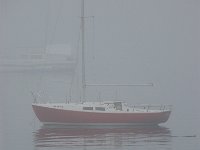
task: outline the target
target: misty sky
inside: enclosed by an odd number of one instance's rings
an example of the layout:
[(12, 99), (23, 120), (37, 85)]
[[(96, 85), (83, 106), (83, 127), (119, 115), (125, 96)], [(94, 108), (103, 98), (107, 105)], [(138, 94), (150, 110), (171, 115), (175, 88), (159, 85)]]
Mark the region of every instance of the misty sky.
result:
[[(95, 16), (86, 18), (86, 80), (90, 83), (118, 83), (125, 84), (154, 82), (154, 87), (135, 87), (131, 89), (123, 88), (119, 90), (123, 98), (126, 94), (130, 98), (138, 97), (141, 99), (145, 99), (145, 103), (158, 101), (164, 103), (178, 104), (183, 103), (188, 104), (192, 101), (197, 102), (199, 97), (200, 89), (199, 49), (199, 42), (200, 5), (198, 0), (86, 0), (86, 16)], [(0, 0), (0, 56), (11, 55), (30, 49), (45, 49), (46, 46), (54, 44), (66, 44), (70, 45), (73, 51), (77, 50), (80, 31), (80, 0)]]

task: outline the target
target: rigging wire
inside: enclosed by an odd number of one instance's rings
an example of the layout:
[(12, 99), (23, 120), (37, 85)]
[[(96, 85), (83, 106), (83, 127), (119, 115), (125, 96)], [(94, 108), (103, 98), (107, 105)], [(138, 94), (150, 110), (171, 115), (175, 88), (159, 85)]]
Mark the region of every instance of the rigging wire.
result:
[[(75, 59), (76, 63), (75, 68), (77, 68), (73, 70), (72, 77), (70, 84), (69, 91), (69, 98), (71, 102), (71, 100), (73, 95), (72, 94), (73, 91), (72, 90), (73, 85), (75, 81), (75, 78), (79, 79), (78, 78), (77, 76), (80, 75), (76, 72), (78, 72), (78, 64), (80, 63), (79, 60), (80, 55), (79, 52), (80, 46), (81, 32), (81, 26), (80, 24), (78, 31), (79, 29), (78, 36), (77, 45), (75, 54), (76, 56), (75, 55), (76, 58)], [(77, 81), (77, 86), (76, 84), (77, 88), (79, 85), (79, 81)]]
[(95, 17), (93, 15), (92, 17), (93, 31), (92, 44), (93, 57), (92, 55), (93, 61), (95, 58), (95, 51), (96, 53), (95, 48)]

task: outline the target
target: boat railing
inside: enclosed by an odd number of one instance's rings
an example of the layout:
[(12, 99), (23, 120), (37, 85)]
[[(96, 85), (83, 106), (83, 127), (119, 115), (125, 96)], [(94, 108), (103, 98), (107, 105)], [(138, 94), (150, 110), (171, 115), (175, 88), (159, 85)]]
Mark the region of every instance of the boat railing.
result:
[(157, 110), (164, 111), (171, 111), (172, 109), (172, 105), (155, 105), (144, 104), (140, 105), (134, 105), (130, 107), (134, 110), (139, 110), (137, 109), (148, 112), (149, 111)]

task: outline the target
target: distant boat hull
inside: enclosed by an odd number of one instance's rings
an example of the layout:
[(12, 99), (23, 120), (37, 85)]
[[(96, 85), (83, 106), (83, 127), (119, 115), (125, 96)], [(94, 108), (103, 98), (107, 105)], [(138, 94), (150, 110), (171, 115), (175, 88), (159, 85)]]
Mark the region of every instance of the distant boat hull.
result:
[(77, 111), (61, 109), (51, 108), (36, 105), (32, 105), (34, 111), (36, 115), (41, 122), (45, 124), (51, 124), (72, 125), (157, 125), (161, 123), (163, 123), (167, 121), (170, 115), (171, 111), (151, 112), (142, 112), (138, 113), (138, 112), (123, 113), (117, 112), (119, 113), (112, 113), (108, 112), (104, 113), (98, 112), (91, 112)]

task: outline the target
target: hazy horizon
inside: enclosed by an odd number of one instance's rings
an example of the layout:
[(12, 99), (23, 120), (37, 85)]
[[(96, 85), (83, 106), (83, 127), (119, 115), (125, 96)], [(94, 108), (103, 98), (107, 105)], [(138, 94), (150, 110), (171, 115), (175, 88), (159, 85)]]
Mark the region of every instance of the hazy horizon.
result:
[[(85, 19), (86, 45), (86, 83), (137, 84), (154, 83), (154, 87), (125, 87), (87, 88), (86, 92), (88, 100), (97, 100), (99, 95), (105, 99), (111, 99), (116, 97), (132, 104), (144, 103), (157, 104), (173, 104), (173, 110), (171, 120), (168, 125), (171, 127), (186, 124), (189, 119), (191, 124), (188, 123), (191, 130), (197, 132), (192, 126), (200, 122), (200, 117), (193, 115), (199, 113), (200, 83), (200, 54), (199, 50), (200, 46), (200, 32), (199, 28), (200, 24), (200, 2), (197, 0), (168, 0), (166, 1), (154, 0), (85, 0), (85, 15), (89, 17)], [(66, 46), (71, 50), (72, 57), (77, 59), (77, 52), (80, 52), (80, 16), (81, 0), (0, 0), (0, 70), (1, 68), (1, 61), (6, 57), (13, 58), (17, 55), (32, 52), (45, 52), (46, 48), (51, 46), (60, 45), (62, 49)], [(12, 122), (12, 113), (8, 112), (7, 108), (15, 108), (15, 105), (26, 103), (24, 106), (20, 105), (18, 109), (11, 111), (22, 114), (26, 112), (32, 113), (29, 107), (32, 101), (30, 91), (38, 92), (43, 91), (48, 95), (53, 102), (64, 102), (69, 95), (69, 83), (73, 75), (70, 72), (58, 71), (47, 72), (41, 71), (17, 72), (0, 72), (0, 76), (1, 114), (7, 114), (9, 118), (0, 117), (0, 121), (5, 119), (8, 123)], [(77, 93), (73, 93), (75, 101), (80, 97)], [(182, 121), (173, 124), (178, 117)]]

